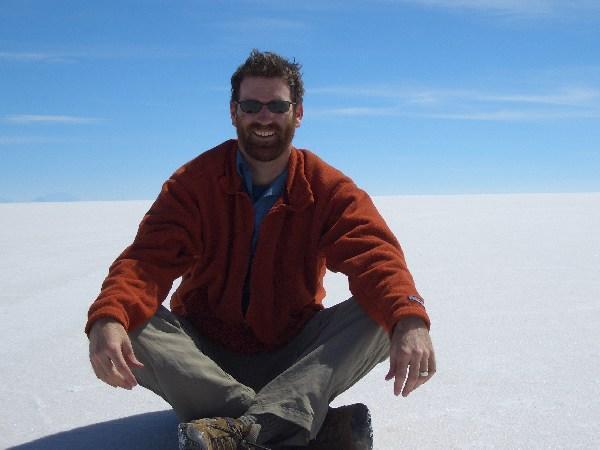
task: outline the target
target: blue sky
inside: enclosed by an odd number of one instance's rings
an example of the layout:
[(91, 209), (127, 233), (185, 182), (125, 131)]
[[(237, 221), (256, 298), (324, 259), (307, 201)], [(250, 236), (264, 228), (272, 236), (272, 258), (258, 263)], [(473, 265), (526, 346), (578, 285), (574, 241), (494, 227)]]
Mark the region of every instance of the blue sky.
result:
[(297, 146), (309, 148), (340, 169), (373, 195), (600, 191), (600, 1), (509, 0), (440, 0), (304, 1), (290, 2), (264, 0), (228, 1), (54, 1), (0, 0), (0, 201), (153, 199), (165, 179), (180, 165), (235, 134), (228, 117), (229, 77), (253, 48), (275, 51), (302, 63), (306, 89), (304, 121), (294, 141)]

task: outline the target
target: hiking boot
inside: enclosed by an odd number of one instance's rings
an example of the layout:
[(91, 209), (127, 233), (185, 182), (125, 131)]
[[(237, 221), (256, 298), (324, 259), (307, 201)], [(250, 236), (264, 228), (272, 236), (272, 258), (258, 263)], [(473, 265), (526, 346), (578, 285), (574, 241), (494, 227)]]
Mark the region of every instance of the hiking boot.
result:
[(256, 444), (256, 442), (261, 427), (257, 424), (238, 419), (218, 417), (220, 418), (208, 418), (195, 420), (191, 422), (178, 424), (179, 450), (227, 450), (250, 449), (263, 449), (267, 448)]
[(366, 405), (360, 403), (358, 404), (347, 405), (336, 408), (329, 408), (326, 418), (319, 432), (314, 440), (310, 441), (308, 445), (304, 447), (282, 447), (281, 450), (334, 450), (372, 450), (373, 446), (373, 437), (370, 413)]

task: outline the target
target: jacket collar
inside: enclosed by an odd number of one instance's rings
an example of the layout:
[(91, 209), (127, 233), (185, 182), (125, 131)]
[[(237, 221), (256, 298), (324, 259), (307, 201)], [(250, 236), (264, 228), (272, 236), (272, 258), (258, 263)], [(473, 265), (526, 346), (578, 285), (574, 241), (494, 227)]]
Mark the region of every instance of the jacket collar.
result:
[[(304, 153), (293, 146), (288, 163), (288, 176), (284, 192), (282, 197), (284, 204), (293, 210), (298, 211), (303, 209), (314, 203), (314, 195), (305, 174), (305, 168)], [(226, 193), (231, 195), (235, 195), (246, 192), (243, 186), (243, 181), (237, 170), (236, 161), (236, 154), (238, 146), (237, 140), (233, 139), (223, 143), (219, 146), (225, 154), (223, 171), (220, 177), (219, 182)]]

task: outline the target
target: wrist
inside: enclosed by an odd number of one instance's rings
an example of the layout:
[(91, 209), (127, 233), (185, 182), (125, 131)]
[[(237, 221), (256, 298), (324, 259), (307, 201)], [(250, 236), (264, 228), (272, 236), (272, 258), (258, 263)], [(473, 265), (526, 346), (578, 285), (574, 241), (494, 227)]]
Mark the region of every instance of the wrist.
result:
[(116, 319), (112, 317), (102, 317), (91, 323), (89, 335), (90, 335), (95, 331), (93, 330), (98, 330), (108, 326), (118, 325), (123, 326), (121, 322)]
[(397, 330), (401, 332), (411, 329), (420, 328), (427, 328), (426, 322), (421, 318), (417, 316), (406, 316), (400, 318), (396, 323), (392, 329), (392, 334)]

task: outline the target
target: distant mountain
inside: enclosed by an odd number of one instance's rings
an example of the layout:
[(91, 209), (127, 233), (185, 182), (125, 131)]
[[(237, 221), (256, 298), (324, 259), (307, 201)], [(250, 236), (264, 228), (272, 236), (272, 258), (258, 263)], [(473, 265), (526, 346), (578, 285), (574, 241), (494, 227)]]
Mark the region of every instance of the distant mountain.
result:
[(34, 202), (68, 202), (79, 201), (80, 199), (69, 193), (61, 192), (52, 193), (37, 197), (32, 200)]

